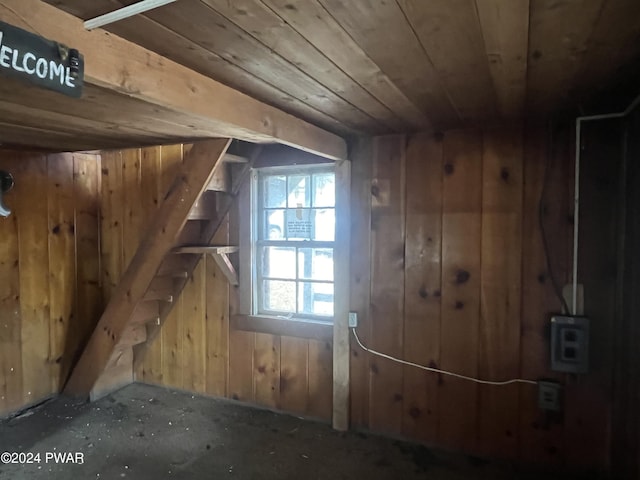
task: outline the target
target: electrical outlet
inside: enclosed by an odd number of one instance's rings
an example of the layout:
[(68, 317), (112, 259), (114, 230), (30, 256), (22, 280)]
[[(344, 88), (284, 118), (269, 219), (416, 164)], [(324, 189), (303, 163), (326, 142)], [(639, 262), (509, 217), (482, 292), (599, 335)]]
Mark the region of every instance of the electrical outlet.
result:
[(551, 381), (538, 381), (538, 407), (543, 410), (558, 412), (561, 411), (561, 397), (562, 387), (559, 383)]
[(562, 316), (554, 316), (551, 320), (551, 370), (570, 373), (588, 373), (589, 357), (589, 320), (584, 317)]
[(349, 328), (357, 328), (358, 324), (357, 313), (355, 312), (349, 312), (349, 318), (348, 320)]

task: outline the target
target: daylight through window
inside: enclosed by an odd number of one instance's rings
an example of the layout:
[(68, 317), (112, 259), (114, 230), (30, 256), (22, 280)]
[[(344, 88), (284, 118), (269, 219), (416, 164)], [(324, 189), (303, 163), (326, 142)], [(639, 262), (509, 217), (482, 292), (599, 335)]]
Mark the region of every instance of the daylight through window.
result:
[(254, 211), (255, 253), (255, 310), (257, 314), (284, 316), (289, 318), (330, 321), (333, 315), (334, 303), (334, 249), (336, 216), (335, 207), (335, 174), (332, 167), (324, 167), (259, 170), (255, 184), (257, 207)]

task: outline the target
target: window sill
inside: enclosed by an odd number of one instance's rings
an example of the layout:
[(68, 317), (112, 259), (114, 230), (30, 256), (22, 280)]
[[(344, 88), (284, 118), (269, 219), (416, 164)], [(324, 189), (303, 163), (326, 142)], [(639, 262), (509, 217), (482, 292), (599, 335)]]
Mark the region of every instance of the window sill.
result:
[(329, 323), (324, 323), (312, 321), (289, 320), (276, 317), (249, 315), (235, 315), (231, 317), (230, 326), (231, 330), (236, 330), (261, 333), (265, 333), (274, 335), (287, 336), (324, 341), (333, 341), (333, 325)]

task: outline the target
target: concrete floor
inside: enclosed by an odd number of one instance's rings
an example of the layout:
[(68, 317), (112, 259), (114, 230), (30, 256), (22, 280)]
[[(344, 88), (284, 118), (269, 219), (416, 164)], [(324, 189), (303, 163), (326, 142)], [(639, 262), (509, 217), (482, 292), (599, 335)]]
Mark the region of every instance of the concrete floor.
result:
[[(358, 433), (341, 433), (331, 430), (328, 425), (229, 402), (141, 384), (133, 384), (93, 404), (75, 405), (62, 398), (50, 402), (30, 414), (0, 423), (0, 451), (40, 453), (40, 461), (24, 465), (0, 463), (0, 479), (22, 480), (99, 479), (157, 479), (164, 478), (187, 479), (369, 479), (411, 480), (416, 479), (456, 480), (477, 479), (550, 479), (549, 475), (518, 471), (513, 467), (457, 455), (440, 453), (409, 443)], [(71, 452), (74, 460), (76, 451), (83, 455), (84, 464), (58, 463), (46, 454)], [(68, 460), (67, 454), (57, 460)]]

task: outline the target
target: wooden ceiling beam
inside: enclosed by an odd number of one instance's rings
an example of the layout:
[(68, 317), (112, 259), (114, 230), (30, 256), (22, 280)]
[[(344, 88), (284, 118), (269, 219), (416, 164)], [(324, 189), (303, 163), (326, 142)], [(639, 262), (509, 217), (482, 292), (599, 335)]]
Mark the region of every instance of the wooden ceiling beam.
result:
[(344, 139), (248, 96), (146, 49), (100, 29), (86, 31), (81, 20), (39, 0), (0, 0), (0, 20), (67, 45), (79, 48), (85, 59), (85, 80), (87, 84), (100, 86), (207, 122), (211, 129), (211, 136), (226, 136), (254, 142), (277, 142), (333, 159), (346, 159), (347, 147)]

